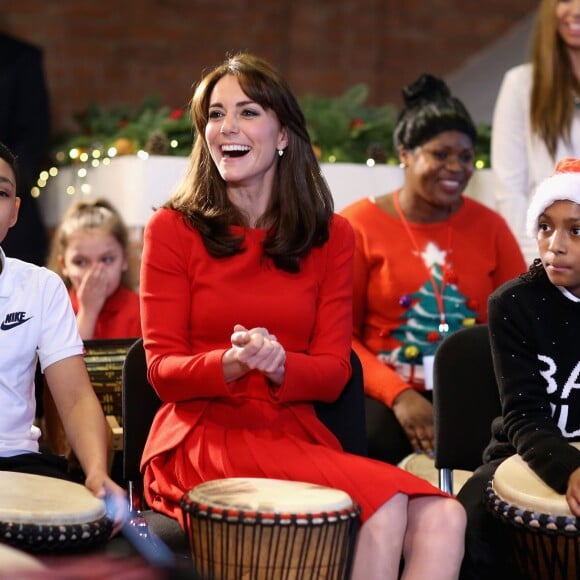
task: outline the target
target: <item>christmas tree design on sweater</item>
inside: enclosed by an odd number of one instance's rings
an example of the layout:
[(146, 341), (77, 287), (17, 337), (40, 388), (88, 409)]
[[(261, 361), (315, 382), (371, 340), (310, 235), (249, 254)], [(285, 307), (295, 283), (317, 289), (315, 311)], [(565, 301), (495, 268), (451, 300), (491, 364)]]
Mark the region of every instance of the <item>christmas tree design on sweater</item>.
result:
[(379, 357), (382, 361), (394, 367), (402, 378), (416, 382), (423, 382), (422, 364), (424, 356), (432, 356), (445, 336), (458, 330), (463, 327), (475, 324), (477, 313), (468, 307), (468, 298), (460, 293), (455, 283), (455, 276), (446, 263), (446, 252), (439, 249), (435, 243), (429, 241), (421, 256), (435, 283), (442, 299), (447, 331), (441, 328), (441, 313), (431, 279), (427, 276), (422, 287), (412, 294), (402, 296), (399, 303), (407, 309), (401, 317), (404, 322), (390, 333), (402, 344), (391, 352), (381, 352)]

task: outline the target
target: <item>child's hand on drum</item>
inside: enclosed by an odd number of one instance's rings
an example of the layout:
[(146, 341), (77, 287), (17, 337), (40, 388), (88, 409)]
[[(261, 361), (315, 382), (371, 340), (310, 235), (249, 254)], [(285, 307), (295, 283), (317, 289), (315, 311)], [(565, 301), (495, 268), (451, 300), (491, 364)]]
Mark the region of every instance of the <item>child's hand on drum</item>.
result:
[(114, 523), (113, 529), (111, 537), (117, 534), (129, 516), (129, 505), (127, 495), (123, 489), (108, 477), (88, 477), (84, 485), (97, 497), (105, 501), (107, 511), (107, 515)]
[(577, 468), (571, 475), (568, 481), (568, 485), (566, 493), (566, 499), (572, 513), (578, 517), (580, 517), (580, 468)]

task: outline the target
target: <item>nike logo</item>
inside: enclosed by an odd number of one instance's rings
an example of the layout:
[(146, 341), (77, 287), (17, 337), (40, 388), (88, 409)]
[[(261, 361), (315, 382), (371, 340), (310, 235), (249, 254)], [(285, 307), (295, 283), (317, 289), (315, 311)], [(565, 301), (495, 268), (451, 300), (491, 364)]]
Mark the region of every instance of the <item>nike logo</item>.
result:
[(25, 312), (14, 312), (6, 315), (5, 319), (0, 326), (1, 331), (9, 330), (16, 327), (21, 325), (32, 318), (32, 317), (25, 318)]

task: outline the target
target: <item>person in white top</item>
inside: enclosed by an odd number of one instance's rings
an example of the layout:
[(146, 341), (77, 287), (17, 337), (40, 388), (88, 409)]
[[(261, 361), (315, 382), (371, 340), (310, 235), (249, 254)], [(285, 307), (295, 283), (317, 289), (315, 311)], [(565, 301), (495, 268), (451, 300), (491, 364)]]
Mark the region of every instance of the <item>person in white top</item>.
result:
[(538, 9), (531, 50), (531, 62), (511, 69), (505, 75), (497, 97), (492, 124), (491, 147), (491, 166), (497, 181), (496, 196), (497, 208), (513, 229), (528, 263), (537, 255), (537, 247), (525, 234), (525, 218), (527, 206), (538, 184), (550, 175), (557, 161), (566, 157), (580, 157), (580, 0), (541, 0)]
[[(40, 430), (33, 423), (35, 415), (34, 375), (38, 359), (60, 413), (68, 437), (86, 476), (85, 485), (97, 498), (109, 493), (119, 500), (124, 499), (124, 491), (107, 476), (107, 429), (104, 415), (91, 384), (83, 358), (83, 344), (78, 332), (76, 321), (66, 289), (58, 275), (44, 268), (17, 259), (6, 257), (0, 247), (0, 471), (15, 471), (66, 478), (66, 471), (57, 458), (39, 451)], [(16, 159), (9, 149), (0, 142), (0, 244), (17, 220), (20, 200), (16, 195), (17, 173)]]

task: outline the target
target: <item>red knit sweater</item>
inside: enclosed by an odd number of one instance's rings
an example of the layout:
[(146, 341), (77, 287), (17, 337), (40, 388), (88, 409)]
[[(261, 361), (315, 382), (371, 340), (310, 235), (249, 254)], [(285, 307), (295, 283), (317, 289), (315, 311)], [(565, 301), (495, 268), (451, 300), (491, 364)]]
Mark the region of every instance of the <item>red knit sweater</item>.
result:
[(495, 288), (524, 271), (526, 267), (519, 246), (503, 218), (485, 206), (466, 197), (461, 207), (448, 221), (429, 224), (409, 223), (421, 252), (418, 256), (401, 221), (385, 212), (370, 199), (360, 200), (341, 211), (355, 229), (354, 328), (354, 347), (362, 361), (367, 394), (391, 406), (399, 393), (411, 387), (423, 390), (421, 351), (432, 352), (443, 337), (437, 333), (439, 312), (431, 292), (427, 264), (437, 278), (442, 262), (447, 264), (448, 272), (444, 294), (445, 310), (452, 332), (463, 325), (487, 321), (486, 300)]

